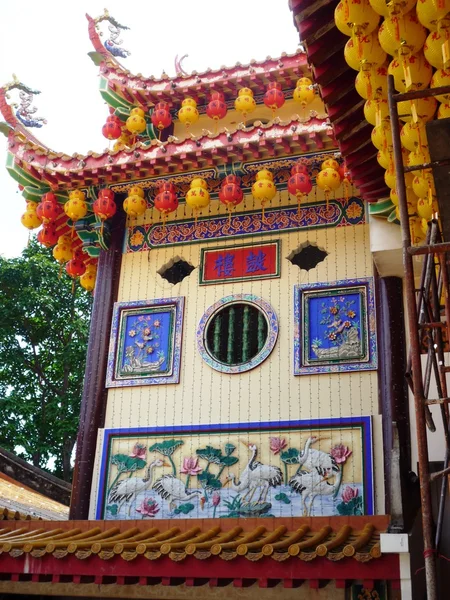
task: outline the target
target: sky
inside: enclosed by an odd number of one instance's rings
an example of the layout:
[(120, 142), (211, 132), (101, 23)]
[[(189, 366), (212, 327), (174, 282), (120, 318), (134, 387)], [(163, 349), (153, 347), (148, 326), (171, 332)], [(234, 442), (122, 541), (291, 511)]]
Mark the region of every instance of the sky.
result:
[[(174, 57), (189, 54), (182, 67), (188, 72), (233, 65), (237, 62), (246, 63), (252, 59), (261, 60), (268, 56), (277, 57), (283, 52), (292, 53), (298, 49), (299, 38), (286, 0), (229, 0), (225, 3), (214, 0), (173, 0), (166, 2), (136, 0), (129, 3), (117, 0), (78, 0), (74, 2), (48, 0), (12, 2), (0, 0), (0, 20), (3, 26), (0, 38), (0, 85), (11, 81), (13, 72), (26, 85), (42, 92), (33, 103), (38, 109), (36, 115), (47, 119), (48, 123), (41, 128), (32, 130), (33, 134), (52, 150), (69, 154), (104, 150), (108, 141), (100, 134), (109, 112), (98, 90), (98, 69), (87, 55), (93, 49), (88, 36), (86, 13), (96, 17), (102, 14), (106, 3), (110, 14), (131, 29), (122, 33), (123, 47), (132, 53), (127, 59), (119, 59), (128, 70), (135, 74), (160, 76), (163, 70), (171, 77), (175, 74)], [(0, 193), (2, 210), (0, 220), (0, 254), (7, 258), (19, 255), (27, 242), (28, 232), (21, 224), (20, 217), (26, 206), (17, 186), (4, 167), (6, 156), (6, 138), (0, 134)], [(15, 91), (11, 102), (18, 102)]]

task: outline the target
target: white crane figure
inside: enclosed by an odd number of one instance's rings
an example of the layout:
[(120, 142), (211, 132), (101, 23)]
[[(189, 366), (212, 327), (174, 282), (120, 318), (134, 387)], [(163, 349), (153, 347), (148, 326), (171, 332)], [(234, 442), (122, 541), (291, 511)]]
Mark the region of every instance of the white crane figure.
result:
[(312, 444), (316, 443), (320, 439), (316, 436), (312, 436), (307, 439), (303, 450), (299, 452), (298, 458), (299, 462), (299, 466), (296, 473), (298, 473), (302, 470), (312, 471), (317, 468), (325, 469), (330, 476), (334, 472), (338, 472), (340, 471), (339, 467), (334, 458), (328, 453), (311, 448)]
[(235, 475), (230, 475), (225, 479), (225, 484), (229, 483), (232, 490), (239, 493), (246, 492), (242, 500), (248, 502), (252, 501), (254, 494), (258, 488), (260, 491), (258, 502), (265, 502), (270, 487), (276, 487), (282, 484), (283, 478), (282, 470), (278, 467), (269, 465), (265, 465), (256, 460), (258, 451), (256, 445), (251, 443), (240, 442), (253, 452), (251, 457), (245, 468), (240, 475), (239, 480), (237, 480)]
[[(311, 471), (301, 471), (295, 474), (289, 481), (289, 485), (293, 491), (297, 492), (302, 496), (303, 504), (303, 516), (310, 516), (313, 504), (315, 499), (318, 495), (325, 496), (334, 495), (335, 490), (340, 486), (342, 475), (342, 470), (338, 468), (338, 473), (336, 481), (333, 484), (328, 481), (330, 474), (325, 468), (317, 467)], [(309, 497), (309, 505), (306, 503)]]
[(183, 501), (192, 500), (195, 496), (199, 496), (203, 494), (203, 490), (192, 490), (188, 489), (183, 481), (170, 474), (166, 474), (156, 480), (152, 487), (161, 497), (169, 502), (169, 509), (173, 511), (176, 507), (175, 502), (179, 502)]
[(129, 503), (128, 516), (130, 513), (132, 504), (131, 499), (136, 500), (138, 494), (150, 488), (153, 480), (153, 472), (156, 467), (170, 466), (162, 460), (158, 458), (151, 462), (148, 466), (145, 477), (132, 477), (118, 481), (111, 490), (109, 494), (109, 503), (116, 502), (118, 503), (118, 513), (121, 507), (125, 502)]

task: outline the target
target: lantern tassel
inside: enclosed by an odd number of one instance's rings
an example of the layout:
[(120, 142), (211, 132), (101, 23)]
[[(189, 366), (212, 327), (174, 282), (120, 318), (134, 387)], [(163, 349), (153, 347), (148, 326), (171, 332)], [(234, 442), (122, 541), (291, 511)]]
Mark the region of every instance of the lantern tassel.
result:
[(228, 226), (231, 227), (231, 223), (232, 207), (231, 203), (227, 205), (228, 217)]
[(298, 207), (297, 214), (298, 221), (300, 224), (301, 212), (301, 202), (303, 195), (301, 192), (297, 192), (296, 196), (297, 198), (297, 203)]
[(162, 232), (162, 233), (165, 237), (166, 231), (166, 227), (167, 215), (166, 213), (162, 213), (161, 217), (163, 225)]
[(72, 283), (72, 287), (71, 291), (72, 295), (74, 295), (75, 289), (75, 281), (73, 278)]
[(59, 271), (59, 277), (57, 278), (61, 279), (63, 267), (63, 263), (61, 261)]
[(326, 209), (327, 213), (328, 212), (329, 206), (330, 190), (328, 189), (326, 190), (325, 191)]

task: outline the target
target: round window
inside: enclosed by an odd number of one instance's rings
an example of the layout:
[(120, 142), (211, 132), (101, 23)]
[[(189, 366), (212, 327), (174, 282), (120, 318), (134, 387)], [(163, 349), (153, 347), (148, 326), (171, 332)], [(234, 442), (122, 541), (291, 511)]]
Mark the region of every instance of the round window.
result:
[(251, 369), (261, 363), (271, 352), (275, 344), (278, 333), (278, 324), (276, 315), (268, 303), (261, 299), (250, 294), (239, 294), (225, 297), (208, 309), (200, 322), (197, 334), (198, 347), (201, 355), (210, 366), (219, 371), (227, 373), (240, 373)]

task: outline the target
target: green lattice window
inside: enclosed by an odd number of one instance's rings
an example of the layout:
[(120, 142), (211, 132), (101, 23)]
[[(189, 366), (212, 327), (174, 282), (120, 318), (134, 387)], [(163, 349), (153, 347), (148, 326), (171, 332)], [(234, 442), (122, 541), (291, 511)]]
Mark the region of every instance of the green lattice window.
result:
[(253, 304), (241, 303), (231, 303), (216, 311), (208, 324), (206, 330), (206, 346), (209, 353), (216, 361), (225, 365), (239, 365), (247, 363), (261, 352), (266, 342), (268, 335), (268, 325), (266, 317), (263, 311)]

